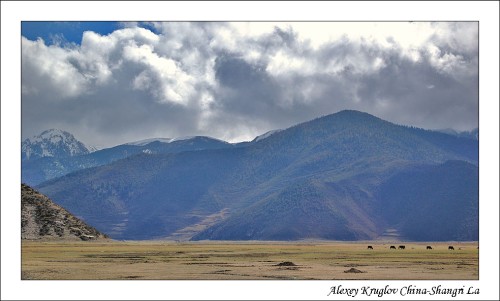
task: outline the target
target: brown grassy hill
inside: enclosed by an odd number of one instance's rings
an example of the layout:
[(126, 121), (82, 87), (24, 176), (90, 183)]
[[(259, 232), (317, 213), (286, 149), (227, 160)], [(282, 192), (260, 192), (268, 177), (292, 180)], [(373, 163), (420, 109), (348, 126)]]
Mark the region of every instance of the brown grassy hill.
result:
[(35, 239), (57, 239), (82, 240), (86, 241), (107, 238), (105, 234), (101, 233), (94, 228), (86, 224), (63, 208), (59, 206), (42, 194), (25, 184), (21, 184), (21, 235), (22, 239), (34, 240)]

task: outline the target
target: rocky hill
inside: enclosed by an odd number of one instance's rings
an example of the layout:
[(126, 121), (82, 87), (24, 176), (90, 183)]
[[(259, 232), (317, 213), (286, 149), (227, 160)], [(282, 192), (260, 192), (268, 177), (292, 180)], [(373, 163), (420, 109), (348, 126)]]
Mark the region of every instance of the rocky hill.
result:
[(27, 185), (23, 184), (21, 186), (21, 235), (22, 239), (34, 240), (37, 239), (67, 239), (82, 240), (86, 241), (107, 238), (107, 236), (77, 218), (63, 208), (53, 202), (45, 196)]

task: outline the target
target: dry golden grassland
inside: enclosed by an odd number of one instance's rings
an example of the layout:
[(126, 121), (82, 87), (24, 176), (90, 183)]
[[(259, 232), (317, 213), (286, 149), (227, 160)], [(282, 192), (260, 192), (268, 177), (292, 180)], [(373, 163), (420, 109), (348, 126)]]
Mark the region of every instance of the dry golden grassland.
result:
[[(191, 280), (234, 279), (249, 280), (272, 279), (288, 280), (295, 279), (338, 279), (399, 280), (407, 279), (442, 280), (477, 280), (479, 272), (478, 257), (478, 242), (442, 243), (405, 243), (391, 244), (397, 246), (403, 244), (407, 247), (403, 250), (389, 248), (391, 243), (373, 242), (289, 242), (193, 242), (183, 243), (156, 241), (138, 242), (125, 241), (84, 242), (66, 241), (62, 242), (48, 241), (22, 241), (22, 279), (62, 279), (91, 280), (104, 279)], [(456, 250), (448, 250), (448, 245), (453, 245)], [(426, 245), (431, 245), (433, 249), (427, 250)], [(373, 250), (367, 248), (368, 244), (373, 246)]]

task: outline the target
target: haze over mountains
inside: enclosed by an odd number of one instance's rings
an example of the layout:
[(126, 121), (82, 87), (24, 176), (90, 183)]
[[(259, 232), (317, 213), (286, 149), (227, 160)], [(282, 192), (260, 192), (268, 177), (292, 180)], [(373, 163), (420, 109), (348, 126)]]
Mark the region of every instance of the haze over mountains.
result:
[[(144, 141), (71, 157), (51, 157), (23, 161), (23, 181), (36, 185), (39, 190), (101, 231), (116, 239), (149, 239), (278, 240), (323, 239), (347, 240), (378, 239), (389, 231), (402, 240), (478, 240), (478, 139), (397, 125), (359, 111), (342, 111), (285, 129), (262, 135), (251, 142), (232, 144), (206, 137), (197, 137), (174, 141)], [(58, 172), (53, 166), (63, 166)]]

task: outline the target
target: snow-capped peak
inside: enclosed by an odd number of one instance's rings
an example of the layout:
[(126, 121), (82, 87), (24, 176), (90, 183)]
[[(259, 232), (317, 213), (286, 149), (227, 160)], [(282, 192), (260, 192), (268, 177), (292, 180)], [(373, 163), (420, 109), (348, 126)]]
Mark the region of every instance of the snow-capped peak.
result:
[(184, 141), (196, 139), (207, 140), (213, 140), (226, 143), (228, 142), (219, 139), (207, 136), (181, 136), (183, 137), (172, 138), (168, 143), (180, 141)]
[(174, 139), (170, 138), (148, 138), (150, 139), (146, 139), (138, 141), (127, 143), (125, 144), (127, 145), (144, 146), (150, 143), (158, 141), (159, 142), (165, 143), (169, 143)]
[(277, 130), (272, 130), (265, 133), (254, 138), (253, 142), (256, 142), (267, 138), (274, 134), (279, 132), (283, 130), (281, 129), (275, 129)]
[(170, 143), (174, 142), (181, 141), (191, 140), (197, 138), (203, 138), (220, 141), (221, 142), (227, 143), (228, 142), (222, 140), (210, 137), (204, 136), (182, 136), (184, 137), (170, 138), (151, 138), (137, 141), (128, 143), (125, 144), (127, 145), (144, 146), (153, 142)]
[(171, 140), (170, 142), (181, 141), (188, 140), (196, 138), (196, 136), (185, 136), (181, 137), (178, 137)]
[(90, 148), (78, 140), (70, 133), (57, 129), (51, 129), (44, 131), (38, 135), (27, 139), (22, 142), (22, 159), (30, 159), (44, 157), (63, 157), (87, 154), (95, 150), (95, 148)]

